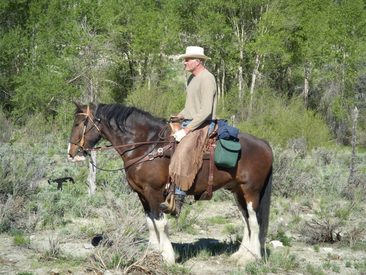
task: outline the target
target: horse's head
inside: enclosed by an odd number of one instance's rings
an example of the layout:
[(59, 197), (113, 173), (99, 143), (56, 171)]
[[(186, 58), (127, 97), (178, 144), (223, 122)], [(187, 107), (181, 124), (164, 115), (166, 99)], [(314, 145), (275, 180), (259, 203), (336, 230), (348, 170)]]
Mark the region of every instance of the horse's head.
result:
[(84, 149), (91, 148), (100, 140), (101, 136), (101, 132), (99, 126), (99, 121), (95, 117), (96, 110), (96, 106), (92, 105), (87, 106), (74, 103), (76, 105), (77, 109), (71, 134), (70, 139), (68, 150), (68, 156), (71, 161), (76, 162), (81, 161), (85, 161), (87, 153)]

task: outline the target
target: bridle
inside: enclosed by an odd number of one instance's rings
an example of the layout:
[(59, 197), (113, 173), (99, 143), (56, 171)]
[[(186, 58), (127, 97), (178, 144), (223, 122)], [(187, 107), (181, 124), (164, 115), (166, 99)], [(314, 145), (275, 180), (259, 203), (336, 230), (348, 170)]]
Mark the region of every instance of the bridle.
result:
[[(84, 122), (84, 126), (83, 133), (80, 139), (76, 142), (74, 142), (70, 140), (70, 143), (78, 146), (79, 147), (78, 152), (85, 151), (84, 147), (85, 141), (85, 135), (95, 127), (98, 131), (101, 137), (102, 135), (100, 128), (96, 125), (95, 120), (93, 120), (90, 114), (90, 107), (88, 104), (87, 108), (87, 112), (85, 113), (79, 113), (76, 115), (81, 115), (86, 116), (86, 118)], [(93, 124), (94, 125), (87, 130), (87, 124), (88, 118)], [(97, 119), (98, 122), (100, 122), (100, 119)]]
[[(112, 146), (108, 146), (96, 148), (84, 148), (85, 140), (85, 135), (91, 130), (95, 127), (98, 131), (100, 136), (102, 136), (102, 133), (99, 127), (96, 125), (95, 119), (92, 119), (90, 112), (90, 108), (88, 104), (86, 113), (80, 113), (76, 114), (86, 116), (84, 123), (84, 127), (82, 136), (77, 142), (69, 141), (70, 143), (78, 146), (78, 152), (85, 152), (90, 157), (91, 163), (95, 168), (105, 171), (116, 171), (126, 169), (134, 164), (139, 163), (143, 161), (149, 160), (153, 160), (154, 158), (163, 156), (165, 150), (169, 149), (175, 141), (171, 140), (169, 145), (163, 148), (159, 148), (156, 153), (152, 153), (156, 147), (160, 143), (165, 143), (168, 141), (160, 141), (171, 137), (162, 137), (163, 132), (166, 131), (169, 121), (158, 134), (160, 140), (156, 141), (141, 142), (135, 143), (122, 145)], [(129, 161), (127, 165), (121, 169), (110, 170), (106, 170), (95, 166), (91, 157), (90, 151), (98, 151), (110, 149), (139, 145), (147, 145), (150, 144), (156, 144), (152, 150), (142, 157), (137, 158)], [(94, 125), (87, 130), (87, 124), (88, 118)], [(96, 121), (100, 122), (99, 117)]]

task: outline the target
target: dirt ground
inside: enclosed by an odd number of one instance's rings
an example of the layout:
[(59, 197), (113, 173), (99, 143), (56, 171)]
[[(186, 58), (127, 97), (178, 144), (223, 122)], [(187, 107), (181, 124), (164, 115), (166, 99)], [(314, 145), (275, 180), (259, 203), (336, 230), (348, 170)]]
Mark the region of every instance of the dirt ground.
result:
[[(20, 273), (27, 273), (37, 275), (50, 274), (55, 275), (60, 274), (124, 274), (121, 270), (108, 270), (100, 273), (89, 264), (67, 267), (67, 262), (61, 267), (52, 264), (52, 259), (42, 263), (43, 252), (50, 248), (50, 240), (56, 235), (55, 231), (44, 230), (36, 232), (30, 236), (30, 247), (13, 246), (13, 237), (4, 234), (0, 235), (0, 274), (16, 275)], [(191, 225), (197, 233), (191, 234), (184, 232), (178, 232), (171, 226), (171, 240), (175, 249), (180, 251), (189, 246), (201, 252), (201, 256), (193, 257), (179, 265), (187, 270), (187, 274), (198, 275), (221, 274), (245, 274), (244, 268), (239, 268), (228, 261), (227, 255), (221, 254), (213, 255), (206, 252), (210, 244), (228, 243), (234, 236), (224, 233), (225, 224), (214, 225), (203, 222)], [(313, 246), (305, 244), (300, 235), (292, 232), (285, 233), (294, 239), (290, 246), (271, 248), (272, 251), (289, 249), (291, 254), (295, 254), (300, 266), (297, 270), (302, 270), (302, 272), (283, 271), (277, 270), (276, 274), (312, 274), (306, 271), (306, 265), (310, 263), (315, 268), (321, 268), (324, 274), (365, 274), (356, 269), (353, 264), (347, 266), (346, 262), (366, 263), (366, 251), (353, 251), (348, 247), (336, 245), (320, 245), (316, 253)], [(205, 203), (203, 209), (196, 213), (199, 221), (219, 215), (225, 218), (230, 218), (234, 227), (241, 225), (240, 220), (235, 206), (231, 202), (215, 203)], [(90, 238), (81, 239), (71, 235), (63, 235), (58, 238), (61, 250), (65, 253), (81, 257), (87, 257), (93, 249)], [(326, 270), (322, 267), (325, 261), (340, 268), (334, 271), (330, 268)], [(88, 222), (81, 220), (76, 220), (67, 226), (74, 228)]]

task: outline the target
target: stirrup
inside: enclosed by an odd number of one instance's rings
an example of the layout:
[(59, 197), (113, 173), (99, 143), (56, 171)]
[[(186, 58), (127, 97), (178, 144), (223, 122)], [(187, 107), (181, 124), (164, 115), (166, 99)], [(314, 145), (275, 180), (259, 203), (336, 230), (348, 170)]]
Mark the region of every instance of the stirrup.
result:
[[(175, 211), (176, 205), (175, 199), (175, 195), (172, 191), (167, 197), (164, 203), (160, 204), (160, 206), (163, 212), (166, 213), (171, 213)], [(164, 207), (169, 206), (166, 208)]]

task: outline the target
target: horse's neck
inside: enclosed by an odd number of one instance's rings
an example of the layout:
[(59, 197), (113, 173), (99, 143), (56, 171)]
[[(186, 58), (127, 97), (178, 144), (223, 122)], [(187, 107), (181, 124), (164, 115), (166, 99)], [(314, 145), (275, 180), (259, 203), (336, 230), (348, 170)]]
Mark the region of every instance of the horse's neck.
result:
[[(147, 127), (140, 127), (140, 130), (136, 129), (129, 129), (130, 132), (124, 133), (119, 129), (113, 129), (108, 125), (107, 129), (103, 131), (105, 139), (109, 141), (116, 150), (121, 156), (124, 161), (137, 157), (141, 156), (151, 151), (153, 147), (155, 142), (159, 141), (159, 133), (162, 129), (155, 129), (147, 125)], [(143, 144), (147, 142), (151, 142), (151, 144)], [(164, 126), (160, 127), (163, 128)]]

